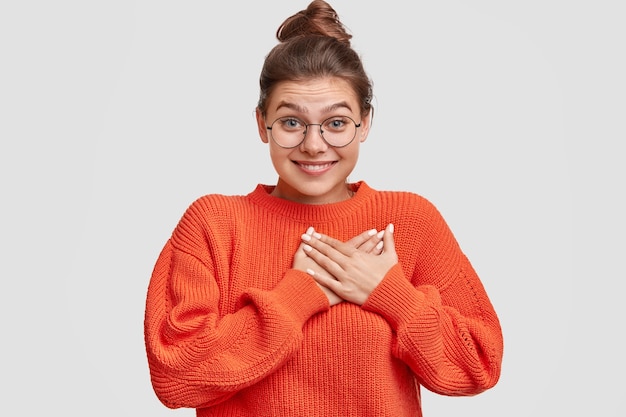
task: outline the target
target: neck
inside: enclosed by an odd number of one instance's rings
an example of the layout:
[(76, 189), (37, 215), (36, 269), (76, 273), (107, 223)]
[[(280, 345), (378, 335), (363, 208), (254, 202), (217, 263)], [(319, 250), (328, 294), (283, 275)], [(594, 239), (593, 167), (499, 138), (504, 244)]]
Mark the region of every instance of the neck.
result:
[(274, 188), (270, 194), (272, 196), (295, 202), (303, 204), (309, 204), (316, 205), (338, 203), (352, 198), (355, 195), (347, 181), (340, 191), (335, 194), (324, 197), (304, 194), (288, 186), (279, 180), (278, 184)]

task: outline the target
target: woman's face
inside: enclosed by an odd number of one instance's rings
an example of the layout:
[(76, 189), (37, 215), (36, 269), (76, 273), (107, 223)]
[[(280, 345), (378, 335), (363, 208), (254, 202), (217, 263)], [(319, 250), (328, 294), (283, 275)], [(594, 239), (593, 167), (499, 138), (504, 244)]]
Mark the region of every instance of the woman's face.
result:
[[(308, 204), (322, 204), (338, 202), (347, 199), (350, 195), (346, 185), (347, 178), (357, 163), (360, 143), (367, 138), (370, 124), (369, 117), (361, 114), (359, 102), (350, 84), (342, 79), (330, 77), (297, 82), (287, 81), (277, 84), (269, 98), (265, 119), (257, 109), (258, 130), (262, 141), (269, 144), (271, 160), (279, 177), (276, 187), (272, 194), (285, 199)], [(320, 136), (320, 127), (316, 125), (307, 127), (304, 141), (294, 148), (285, 149), (272, 140), (268, 128), (276, 119), (288, 117), (289, 125), (299, 126), (295, 118), (305, 124), (319, 124), (334, 116), (348, 116), (360, 125), (356, 130), (354, 140), (344, 147), (332, 147)]]

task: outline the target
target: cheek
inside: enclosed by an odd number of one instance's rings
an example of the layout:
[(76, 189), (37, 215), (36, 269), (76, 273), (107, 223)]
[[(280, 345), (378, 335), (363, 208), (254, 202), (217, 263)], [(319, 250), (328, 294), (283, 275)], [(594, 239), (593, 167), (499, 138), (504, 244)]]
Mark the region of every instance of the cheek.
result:
[(341, 156), (344, 159), (350, 160), (354, 160), (358, 158), (359, 152), (359, 148), (360, 142), (356, 141), (355, 141), (347, 147), (342, 149)]
[(270, 157), (274, 165), (278, 165), (290, 162), (289, 156), (290, 152), (289, 150), (286, 150), (272, 144), (270, 144)]

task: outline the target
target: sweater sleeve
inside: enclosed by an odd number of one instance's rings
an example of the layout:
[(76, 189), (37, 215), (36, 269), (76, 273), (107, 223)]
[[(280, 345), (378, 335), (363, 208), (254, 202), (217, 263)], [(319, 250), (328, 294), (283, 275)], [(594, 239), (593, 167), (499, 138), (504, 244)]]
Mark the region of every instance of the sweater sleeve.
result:
[(397, 264), (390, 270), (362, 308), (384, 316), (396, 334), (393, 354), (405, 362), (414, 372), (419, 383), (435, 393), (452, 396), (474, 395), (493, 387), (499, 379), (503, 352), (503, 341), (500, 323), (484, 288), (469, 260), (461, 251), (451, 232), (439, 214), (433, 209), (434, 218), (420, 235), (423, 242), (413, 242), (412, 248), (419, 248), (413, 276), (407, 278), (402, 264)]
[(221, 316), (219, 312), (220, 295), (215, 277), (215, 266), (198, 255), (202, 232), (191, 222), (187, 221), (178, 227), (184, 227), (185, 231), (177, 234), (182, 243), (177, 245), (172, 238), (165, 245), (155, 265), (148, 289), (144, 325), (145, 343), (153, 388), (161, 402), (169, 408), (187, 407), (191, 408), (208, 407), (230, 398), (240, 390), (256, 383), (281, 366), (301, 345), (303, 324), (313, 315), (329, 308), (327, 300), (312, 279), (302, 272), (288, 269), (281, 281), (271, 290), (248, 289), (243, 295), (237, 311)]

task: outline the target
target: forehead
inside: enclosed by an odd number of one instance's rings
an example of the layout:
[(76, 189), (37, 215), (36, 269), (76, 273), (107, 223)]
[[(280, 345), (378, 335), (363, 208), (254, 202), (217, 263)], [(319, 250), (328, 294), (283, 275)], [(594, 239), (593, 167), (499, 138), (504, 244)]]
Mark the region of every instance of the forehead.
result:
[(340, 78), (332, 77), (301, 81), (284, 81), (277, 84), (271, 94), (268, 104), (268, 112), (279, 112), (294, 111), (300, 113), (326, 113), (341, 110), (354, 113), (358, 112), (359, 107), (357, 98), (353, 88), (348, 82)]

